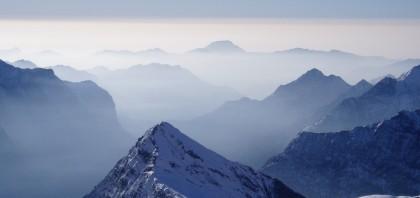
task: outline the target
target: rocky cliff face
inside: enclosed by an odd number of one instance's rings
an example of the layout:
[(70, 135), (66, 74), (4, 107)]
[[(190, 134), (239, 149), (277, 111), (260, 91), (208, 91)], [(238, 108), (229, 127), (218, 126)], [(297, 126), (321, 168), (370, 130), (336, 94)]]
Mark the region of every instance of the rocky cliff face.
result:
[(279, 180), (273, 179), (261, 173), (255, 171), (251, 168), (228, 160), (217, 154), (205, 148), (196, 142), (190, 139), (168, 123), (161, 123), (146, 132), (130, 150), (127, 156), (123, 157), (108, 174), (103, 181), (96, 186), (92, 192), (85, 196), (86, 198), (121, 197), (131, 198), (150, 197), (201, 197), (205, 198), (209, 197), (257, 197), (266, 198), (283, 197), (287, 198), (302, 197), (285, 186)]
[(411, 112), (403, 111), (396, 116), (388, 120), (364, 127), (357, 127), (350, 131), (345, 131), (330, 133), (318, 133), (304, 132), (291, 142), (284, 152), (268, 161), (263, 169), (266, 174), (279, 178), (294, 189), (309, 197), (354, 197), (373, 194), (387, 194), (416, 195), (420, 194), (420, 147), (418, 143), (420, 139), (420, 110)]

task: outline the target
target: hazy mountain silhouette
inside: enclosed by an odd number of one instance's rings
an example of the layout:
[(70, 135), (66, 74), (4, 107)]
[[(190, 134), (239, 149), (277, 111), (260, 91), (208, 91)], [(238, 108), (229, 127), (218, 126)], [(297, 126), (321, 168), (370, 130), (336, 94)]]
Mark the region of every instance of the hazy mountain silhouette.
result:
[(420, 59), (416, 58), (412, 58), (410, 59), (405, 59), (396, 61), (391, 64), (387, 65), (384, 69), (386, 71), (395, 76), (398, 76), (405, 72), (409, 70), (415, 65), (420, 65)]
[[(92, 82), (71, 83), (63, 81), (56, 77), (52, 70), (39, 68), (31, 69), (19, 69), (0, 60), (0, 124), (6, 132), (8, 136), (20, 153), (23, 161), (13, 165), (13, 169), (4, 174), (0, 180), (0, 197), (22, 197), (33, 196), (37, 197), (53, 196), (64, 193), (71, 197), (78, 196), (101, 175), (124, 149), (129, 141), (129, 137), (121, 127), (117, 119), (114, 104), (110, 95), (105, 91)], [(61, 182), (55, 182), (58, 178)]]
[(232, 162), (204, 147), (183, 134), (168, 123), (164, 122), (148, 130), (137, 142), (130, 150), (128, 154), (120, 160), (103, 180), (85, 198), (116, 197), (136, 198), (147, 197), (164, 197), (168, 198), (187, 197), (201, 197), (205, 198), (220, 197), (256, 197), (275, 198), (279, 197), (298, 198), (302, 197), (277, 180), (255, 171), (251, 168), (235, 162)]
[(325, 116), (343, 101), (349, 98), (361, 96), (373, 87), (373, 85), (363, 79), (364, 80), (361, 80), (357, 83), (349, 88), (347, 91), (340, 95), (332, 102), (317, 110), (317, 111), (313, 117), (315, 118), (313, 119), (317, 119), (321, 118)]
[(309, 197), (335, 198), (336, 197), (351, 198), (364, 195), (377, 194), (414, 195), (420, 195), (420, 179), (418, 161), (420, 157), (420, 147), (418, 143), (420, 136), (420, 110), (411, 112), (403, 111), (389, 120), (384, 121), (364, 127), (357, 127), (349, 131), (322, 133), (303, 132), (289, 144), (285, 151), (269, 160), (262, 170), (272, 176), (282, 179), (287, 185)]
[(179, 123), (180, 128), (192, 137), (210, 148), (232, 159), (241, 161), (249, 165), (258, 166), (271, 155), (283, 147), (307, 124), (311, 123), (315, 120), (314, 115), (318, 109), (325, 106), (333, 101), (339, 96), (349, 90), (351, 86), (339, 77), (334, 75), (326, 76), (320, 71), (316, 69), (312, 69), (293, 82), (278, 87), (273, 94), (260, 101), (244, 98), (240, 100), (228, 102), (216, 110), (201, 117), (192, 120), (188, 122)]
[(389, 74), (381, 76), (371, 79), (370, 82), (372, 85), (375, 85), (379, 82), (385, 78), (391, 78), (396, 79), (396, 78), (395, 76), (391, 74)]
[(40, 67), (38, 66), (34, 63), (28, 60), (21, 59), (11, 63), (13, 66), (18, 67), (24, 69), (30, 69), (36, 68)]
[(273, 53), (280, 54), (299, 55), (316, 55), (335, 56), (347, 57), (352, 58), (361, 57), (361, 56), (351, 53), (343, 51), (333, 49), (328, 51), (318, 50), (302, 48), (294, 48), (290, 49), (281, 51), (276, 51)]
[(138, 65), (125, 69), (114, 70), (107, 72), (105, 71), (101, 74), (97, 74), (99, 84), (107, 89), (112, 95), (116, 103), (121, 120), (127, 128), (134, 132), (139, 132), (138, 130), (145, 129), (162, 120), (178, 120), (189, 119), (206, 113), (215, 109), (226, 101), (239, 98), (239, 94), (230, 88), (215, 86), (207, 83), (201, 80), (187, 70), (179, 66), (166, 65), (154, 63), (146, 65)]
[(368, 91), (362, 95), (358, 97), (349, 98), (343, 101), (318, 122), (308, 129), (310, 130), (315, 131), (335, 131), (349, 129), (389, 118), (393, 115), (402, 110), (414, 110), (420, 108), (420, 103), (418, 99), (420, 96), (420, 66), (416, 66), (407, 73), (397, 79), (389, 78), (384, 78)]
[(58, 65), (49, 67), (48, 68), (53, 70), (55, 75), (61, 79), (64, 80), (68, 81), (77, 82), (89, 80), (96, 80), (96, 76), (86, 71), (76, 69), (70, 66), (62, 65)]
[(119, 51), (115, 50), (106, 50), (110, 53), (99, 53), (91, 58), (96, 65), (102, 65), (111, 68), (115, 68), (122, 65), (133, 65), (141, 63), (151, 63), (155, 62), (176, 65), (181, 65), (192, 72), (200, 78), (210, 83), (230, 87), (249, 97), (261, 99), (270, 94), (280, 84), (284, 84), (293, 80), (300, 74), (310, 69), (314, 64), (321, 70), (338, 75), (350, 82), (355, 83), (362, 79), (370, 79), (390, 73), (397, 76), (401, 74), (402, 69), (390, 69), (400, 67), (390, 67), (389, 65), (395, 63), (400, 60), (377, 56), (371, 56), (361, 55), (336, 49), (328, 50), (323, 50), (299, 48), (288, 49), (283, 51), (265, 52), (246, 51), (236, 44), (228, 40), (222, 40), (213, 42), (201, 48), (196, 48), (184, 53), (168, 53), (163, 56), (162, 53), (139, 53), (135, 51), (123, 50)]
[(154, 48), (150, 49), (142, 50), (138, 51), (122, 50), (104, 50), (97, 53), (97, 55), (112, 56), (153, 56), (160, 56), (167, 55), (169, 54), (165, 51), (159, 48)]
[(206, 46), (207, 47), (194, 49), (188, 52), (193, 53), (220, 53), (218, 54), (225, 53), (242, 53), (246, 51), (244, 50), (235, 44), (231, 41), (227, 40), (223, 40), (219, 41), (215, 41)]

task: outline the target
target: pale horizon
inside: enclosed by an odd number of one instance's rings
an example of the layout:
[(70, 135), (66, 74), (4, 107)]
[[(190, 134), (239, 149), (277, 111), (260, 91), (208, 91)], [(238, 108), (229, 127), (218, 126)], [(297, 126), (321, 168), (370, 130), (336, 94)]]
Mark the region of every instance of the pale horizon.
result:
[(418, 48), (420, 41), (416, 38), (420, 33), (420, 21), (415, 19), (279, 19), (242, 19), (158, 19), (92, 20), (0, 20), (0, 26), (5, 27), (0, 33), (0, 49), (18, 48), (25, 53), (36, 53), (41, 51), (50, 50), (66, 55), (87, 56), (98, 51), (107, 50), (124, 50), (137, 51), (155, 48), (159, 48), (170, 53), (183, 53), (192, 49), (207, 46), (211, 41), (224, 40), (230, 40), (248, 52), (269, 52), (285, 50), (293, 48), (302, 48), (318, 50), (327, 50), (335, 49), (365, 56), (380, 56), (397, 59), (419, 58)]

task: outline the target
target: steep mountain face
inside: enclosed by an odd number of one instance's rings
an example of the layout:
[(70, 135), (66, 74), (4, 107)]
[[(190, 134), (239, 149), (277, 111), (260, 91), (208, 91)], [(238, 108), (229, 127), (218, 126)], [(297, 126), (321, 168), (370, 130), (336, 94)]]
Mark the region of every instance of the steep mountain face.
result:
[[(14, 67), (0, 60), (0, 124), (7, 133), (7, 135), (22, 156), (22, 161), (14, 165), (12, 170), (2, 175), (2, 184), (0, 188), (0, 197), (24, 197), (31, 196), (40, 197), (51, 196), (66, 193), (70, 196), (79, 196), (91, 182), (95, 181), (108, 168), (107, 163), (111, 163), (125, 149), (125, 145), (129, 141), (129, 137), (121, 127), (116, 117), (115, 107), (110, 95), (105, 91), (92, 82), (73, 83), (62, 81), (55, 76), (52, 70), (39, 68), (31, 69), (23, 69)], [(38, 181), (29, 185), (25, 182), (17, 184), (12, 181), (34, 181)], [(76, 165), (81, 160), (85, 163)], [(58, 178), (62, 182), (55, 182)], [(76, 181), (80, 178), (84, 181)]]
[[(262, 166), (257, 162), (263, 162), (283, 148), (296, 135), (297, 131), (302, 130), (307, 124), (311, 123), (315, 120), (313, 116), (318, 109), (326, 105), (348, 90), (350, 86), (340, 78), (336, 76), (327, 76), (318, 70), (312, 69), (296, 80), (288, 84), (280, 86), (274, 93), (265, 99), (260, 101), (247, 99), (243, 99), (226, 103), (218, 109), (208, 114), (188, 122), (179, 123), (180, 128), (191, 136), (210, 148), (232, 159), (257, 167)], [(195, 131), (203, 131), (201, 134), (191, 133)], [(252, 148), (248, 147), (251, 144), (256, 146)]]
[(356, 126), (364, 125), (388, 118), (402, 110), (414, 110), (420, 107), (420, 66), (416, 66), (409, 72), (403, 75), (398, 79), (388, 78), (384, 78), (368, 91), (359, 97), (355, 97), (344, 100), (323, 118), (308, 130), (315, 131), (333, 131), (350, 129)]
[(420, 110), (411, 112), (403, 111), (391, 119), (365, 127), (357, 127), (350, 131), (344, 131), (332, 133), (319, 133), (303, 132), (294, 140), (290, 143), (283, 153), (269, 160), (263, 168), (263, 172), (275, 177), (280, 178), (288, 185), (306, 196), (315, 198), (320, 197), (326, 198), (331, 197), (356, 197), (365, 195), (376, 194), (420, 195), (420, 170), (419, 166), (420, 150), (418, 143), (420, 139)]
[(139, 129), (145, 129), (162, 120), (177, 120), (190, 119), (213, 110), (228, 100), (236, 99), (241, 96), (233, 90), (228, 88), (215, 86), (202, 81), (187, 70), (178, 66), (158, 64), (154, 64), (133, 66), (129, 68), (106, 72), (98, 76), (98, 83), (102, 86), (109, 90), (117, 104), (118, 112), (125, 127), (137, 133)]
[(61, 79), (64, 80), (68, 81), (77, 82), (89, 80), (95, 80), (96, 78), (96, 76), (85, 71), (75, 69), (69, 66), (63, 65), (58, 65), (49, 67), (48, 68), (53, 70), (55, 75)]
[(236, 45), (231, 41), (227, 40), (224, 40), (220, 41), (215, 41), (206, 46), (207, 47), (195, 49), (190, 51), (190, 53), (241, 53), (245, 52), (243, 49)]
[[(0, 112), (1, 124), (9, 134), (10, 137), (23, 146), (31, 146), (38, 143), (40, 147), (49, 146), (41, 140), (46, 137), (61, 139), (63, 135), (69, 138), (78, 138), (82, 139), (95, 133), (102, 135), (117, 135), (122, 131), (117, 120), (112, 99), (105, 91), (91, 82), (75, 83), (71, 83), (62, 81), (55, 76), (52, 70), (42, 69), (23, 69), (17, 68), (0, 61), (0, 104), (1, 108)], [(86, 129), (95, 129), (97, 129), (86, 133)], [(71, 147), (71, 142), (65, 141)], [(61, 129), (64, 125), (67, 129)], [(58, 141), (57, 144), (62, 142)]]
[(85, 198), (114, 197), (138, 198), (143, 197), (166, 197), (170, 198), (181, 197), (262, 197), (266, 198), (275, 197), (283, 197), (287, 198), (302, 197), (281, 183), (279, 180), (273, 179), (263, 174), (256, 172), (251, 168), (228, 160), (204, 147), (183, 134), (177, 129), (167, 123), (163, 122), (149, 130), (144, 134), (130, 150), (127, 156), (123, 157), (114, 167), (101, 183), (98, 184)]

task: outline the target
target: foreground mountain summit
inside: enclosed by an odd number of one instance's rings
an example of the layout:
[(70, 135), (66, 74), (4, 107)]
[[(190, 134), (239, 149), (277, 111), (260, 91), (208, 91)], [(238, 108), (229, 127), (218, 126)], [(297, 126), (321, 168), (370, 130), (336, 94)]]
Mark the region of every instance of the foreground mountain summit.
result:
[(128, 155), (122, 158), (100, 184), (96, 186), (92, 192), (84, 197), (86, 198), (107, 197), (128, 197), (132, 198), (149, 197), (258, 197), (264, 198), (277, 197), (293, 198), (302, 196), (292, 191), (278, 180), (272, 178), (261, 173), (255, 172), (252, 168), (230, 161), (211, 151), (184, 135), (177, 129), (167, 123), (163, 122), (146, 132), (144, 136), (140, 138), (134, 147), (130, 150)]
[(419, 144), (420, 138), (420, 110), (410, 112), (405, 110), (392, 118), (366, 127), (357, 127), (350, 131), (343, 131), (335, 133), (319, 133), (303, 132), (289, 145), (283, 153), (271, 159), (264, 167), (264, 172), (268, 174), (282, 179), (287, 185), (309, 197), (336, 198), (334, 197), (349, 198), (373, 194), (420, 195), (420, 148)]

